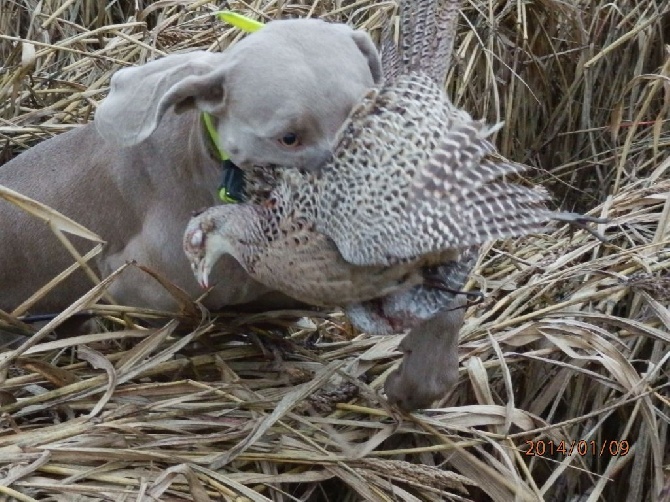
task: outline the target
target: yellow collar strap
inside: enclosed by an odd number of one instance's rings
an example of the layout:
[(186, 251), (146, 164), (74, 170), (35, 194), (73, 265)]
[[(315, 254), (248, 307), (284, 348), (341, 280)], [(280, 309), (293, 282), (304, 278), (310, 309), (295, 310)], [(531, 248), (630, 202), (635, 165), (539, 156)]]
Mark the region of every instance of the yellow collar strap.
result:
[(221, 11), (217, 12), (217, 16), (220, 20), (228, 23), (248, 33), (252, 33), (258, 30), (264, 26), (264, 24), (243, 15), (230, 11)]
[(212, 115), (206, 112), (202, 112), (202, 119), (211, 141), (214, 146), (219, 157), (219, 160), (224, 161), (229, 160), (229, 156), (222, 146), (221, 141), (215, 126), (214, 127), (213, 119)]

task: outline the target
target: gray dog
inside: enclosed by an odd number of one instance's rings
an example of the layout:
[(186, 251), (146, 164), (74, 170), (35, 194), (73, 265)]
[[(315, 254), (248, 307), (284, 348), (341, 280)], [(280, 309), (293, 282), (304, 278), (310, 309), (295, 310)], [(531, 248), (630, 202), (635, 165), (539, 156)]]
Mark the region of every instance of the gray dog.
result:
[[(342, 122), (367, 89), (381, 80), (381, 62), (369, 35), (342, 25), (313, 20), (277, 20), (221, 53), (195, 52), (171, 55), (141, 66), (118, 71), (112, 79), (110, 93), (97, 112), (95, 122), (47, 140), (0, 167), (0, 184), (47, 204), (97, 233), (107, 242), (103, 252), (97, 257), (94, 269), (103, 277), (131, 259), (165, 276), (194, 297), (202, 293), (191, 272), (180, 245), (184, 228), (194, 210), (215, 204), (222, 168), (202, 123), (202, 111), (211, 114), (224, 150), (237, 165), (274, 163), (312, 168), (318, 166), (330, 152), (330, 143)], [(2, 234), (0, 241), (0, 309), (10, 311), (74, 261), (45, 224), (0, 199)], [(232, 259), (222, 261), (215, 274), (219, 284), (206, 300), (208, 308), (255, 301), (260, 308), (281, 305), (284, 300), (251, 280)], [(160, 286), (137, 269), (127, 269), (111, 287), (110, 294), (121, 304), (169, 310), (175, 307), (174, 301)], [(79, 270), (37, 305), (41, 311), (57, 311), (72, 303), (92, 286), (91, 280)]]

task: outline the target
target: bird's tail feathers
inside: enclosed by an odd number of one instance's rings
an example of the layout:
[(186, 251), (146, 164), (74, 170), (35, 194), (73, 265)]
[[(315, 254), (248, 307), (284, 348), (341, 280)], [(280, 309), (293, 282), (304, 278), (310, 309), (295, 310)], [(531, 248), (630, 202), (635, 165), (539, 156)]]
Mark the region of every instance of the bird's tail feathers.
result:
[(444, 84), (450, 64), (453, 50), (460, 0), (401, 0), (398, 28), (400, 42), (396, 45), (394, 38), (395, 22), (388, 20), (384, 27), (381, 46), (382, 62), (386, 79), (392, 79), (403, 73), (408, 73), (413, 71), (426, 73), (440, 85)]
[(463, 201), (457, 206), (452, 206), (452, 218), (460, 222), (463, 234), (459, 240), (459, 247), (484, 243), (496, 240), (522, 236), (546, 231), (554, 212), (549, 210), (545, 204), (549, 194), (545, 191), (502, 182), (483, 185), (470, 195), (467, 202)]
[(395, 256), (399, 257), (414, 256), (442, 251), (447, 249), (481, 245), (487, 242), (545, 232), (549, 225), (554, 214), (544, 205), (549, 195), (545, 191), (502, 182), (481, 185), (453, 203), (426, 198), (412, 210), (408, 219), (408, 231), (410, 227), (422, 229), (420, 237), (397, 248)]

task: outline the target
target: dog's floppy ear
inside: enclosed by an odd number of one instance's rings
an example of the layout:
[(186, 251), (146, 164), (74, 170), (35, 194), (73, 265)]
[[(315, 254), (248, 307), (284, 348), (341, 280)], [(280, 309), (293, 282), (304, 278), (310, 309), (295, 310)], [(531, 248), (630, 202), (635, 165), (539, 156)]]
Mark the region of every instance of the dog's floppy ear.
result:
[(139, 143), (151, 135), (168, 109), (173, 106), (178, 109), (190, 106), (193, 100), (200, 96), (205, 100), (223, 99), (222, 68), (225, 58), (224, 54), (199, 51), (182, 54), (173, 54), (141, 66), (121, 69), (112, 76), (109, 94), (96, 111), (95, 124), (101, 136), (123, 146), (129, 146)]
[(403, 352), (403, 359), (399, 367), (388, 375), (385, 385), (385, 391), (390, 402), (407, 411), (428, 407), (432, 402), (445, 396), (458, 381), (458, 369), (459, 361), (458, 348), (459, 332), (463, 324), (467, 299), (464, 295), (455, 297), (446, 310), (425, 321), (412, 329), (399, 345), (399, 350)]
[(368, 34), (361, 30), (355, 30), (351, 36), (359, 49), (367, 59), (370, 70), (375, 84), (381, 84), (383, 77), (383, 73), (380, 55), (372, 40)]

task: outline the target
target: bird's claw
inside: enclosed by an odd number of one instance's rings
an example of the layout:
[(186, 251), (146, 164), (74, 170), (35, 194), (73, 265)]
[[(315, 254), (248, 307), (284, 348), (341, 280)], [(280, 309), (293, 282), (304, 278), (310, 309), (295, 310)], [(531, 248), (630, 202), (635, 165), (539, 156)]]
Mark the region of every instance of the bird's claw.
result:
[(468, 298), (468, 302), (462, 305), (450, 310), (455, 310), (461, 308), (467, 308), (478, 305), (484, 301), (485, 297), (484, 293), (477, 291), (470, 291), (454, 290), (443, 288), (443, 290), (451, 293), (455, 295), (464, 295)]

